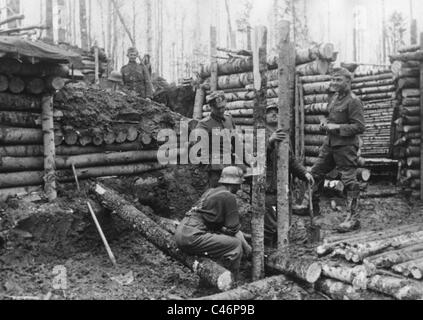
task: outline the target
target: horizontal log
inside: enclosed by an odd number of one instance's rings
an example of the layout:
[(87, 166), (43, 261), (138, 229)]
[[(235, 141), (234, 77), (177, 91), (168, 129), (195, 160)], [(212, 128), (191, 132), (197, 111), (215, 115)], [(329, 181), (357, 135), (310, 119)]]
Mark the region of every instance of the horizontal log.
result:
[(405, 89), (401, 91), (402, 97), (407, 98), (416, 97), (420, 98), (420, 90), (418, 89)]
[(46, 86), (43, 79), (39, 78), (32, 78), (27, 81), (25, 85), (26, 92), (27, 92), (30, 94), (39, 95), (44, 92), (46, 91)]
[(304, 111), (306, 115), (327, 115), (329, 112), (328, 107), (328, 103), (316, 103), (314, 104), (308, 104), (304, 106)]
[(41, 186), (32, 186), (28, 187), (10, 188), (3, 189), (0, 189), (0, 202), (5, 202), (11, 197), (21, 196), (26, 195), (37, 192), (37, 193), (41, 193), (43, 190)]
[(4, 75), (0, 75), (0, 92), (4, 92), (8, 90), (9, 86), (9, 81), (8, 77)]
[(409, 178), (420, 178), (420, 170), (406, 170), (406, 177)]
[(420, 156), (420, 147), (416, 146), (410, 146), (406, 148), (406, 155), (407, 157), (411, 157)]
[(312, 95), (304, 96), (304, 101), (305, 105), (308, 105), (322, 103), (327, 103), (329, 100), (329, 95), (325, 94), (318, 94), (316, 95)]
[(408, 107), (409, 106), (401, 106), (400, 105), (399, 110), (400, 115), (405, 116), (420, 116), (420, 107), (414, 106), (416, 107), (412, 106)]
[(394, 277), (388, 276), (376, 275), (370, 278), (367, 285), (368, 289), (388, 295), (400, 300), (423, 300), (423, 283), (417, 281)]
[(42, 143), (43, 139), (43, 133), (41, 129), (17, 128), (15, 128), (0, 126), (0, 144), (33, 144)]
[(358, 98), (359, 98), (363, 101), (378, 100), (386, 99), (390, 99), (394, 98), (395, 94), (396, 93), (391, 92), (388, 92), (384, 93), (380, 93), (362, 94), (356, 94)]
[(331, 80), (331, 76), (329, 75), (312, 75), (310, 76), (302, 76), (300, 77), (300, 81), (305, 84), (306, 83), (326, 82), (327, 82)]
[[(140, 163), (136, 164), (104, 167), (81, 168), (77, 168), (78, 178), (82, 180), (85, 179), (112, 176), (129, 176), (162, 169), (165, 167), (155, 163), (154, 164), (144, 163)], [(40, 185), (44, 183), (43, 179), (44, 175), (44, 171), (24, 171), (26, 172), (8, 173), (0, 173), (0, 188), (9, 188), (36, 185)], [(59, 182), (65, 183), (74, 181), (74, 178), (72, 170), (63, 170), (59, 171), (56, 171), (56, 175)]]
[(419, 127), (421, 122), (420, 120), (420, 116), (409, 116), (407, 115), (402, 117), (403, 123), (405, 125), (419, 125)]
[(402, 101), (402, 105), (405, 106), (416, 106), (420, 105), (420, 98), (404, 98)]
[(302, 85), (303, 89), (305, 95), (318, 94), (327, 94), (330, 88), (330, 82), (324, 82), (322, 83), (307, 83)]
[(331, 262), (323, 262), (322, 265), (322, 275), (329, 278), (341, 281), (345, 283), (352, 284), (355, 288), (362, 289), (366, 289), (367, 283), (368, 271), (364, 266), (360, 266), (350, 267), (346, 265), (341, 263)]
[(310, 134), (324, 134), (325, 132), (322, 126), (320, 125), (310, 125), (308, 124), (304, 126), (304, 132)]
[(305, 157), (305, 164), (306, 166), (310, 166), (311, 167), (317, 163), (318, 159), (317, 157)]
[[(225, 112), (226, 115), (230, 115), (233, 117), (252, 117), (254, 113), (254, 109), (236, 109), (234, 110), (229, 110)], [(211, 115), (211, 112), (203, 112), (203, 117), (207, 117)]]
[(364, 95), (376, 93), (393, 93), (395, 90), (395, 86), (393, 85), (389, 85), (387, 86), (367, 87), (362, 88), (358, 89), (353, 89), (353, 92), (357, 95)]
[(0, 111), (0, 124), (12, 127), (31, 128), (41, 128), (41, 119), (40, 114), (36, 113), (13, 112), (7, 111)]
[(377, 81), (381, 80), (392, 79), (393, 78), (393, 74), (391, 73), (382, 73), (384, 74), (366, 76), (358, 77), (356, 75), (352, 81), (353, 84), (366, 82), (373, 81)]
[(254, 118), (249, 118), (235, 117), (237, 118), (233, 118), (233, 120), (234, 124), (239, 125), (254, 125)]
[(420, 50), (420, 45), (415, 44), (417, 45), (412, 45), (404, 46), (400, 48), (399, 48), (398, 52), (400, 53), (404, 53), (415, 52), (419, 50)]
[(404, 89), (418, 89), (420, 85), (420, 81), (419, 78), (401, 78), (400, 80), (399, 78), (397, 85), (397, 89), (403, 90)]
[(397, 273), (400, 274), (404, 275), (406, 277), (410, 277), (411, 275), (411, 269), (420, 263), (423, 263), (423, 258), (421, 257), (414, 260), (405, 262), (392, 266), (392, 270)]
[(41, 114), (41, 99), (38, 97), (32, 97), (24, 95), (16, 95), (8, 93), (0, 93), (0, 111), (32, 111), (34, 112), (39, 111)]
[(398, 54), (390, 55), (390, 59), (391, 63), (395, 61), (401, 61), (405, 62), (411, 60), (415, 61), (419, 61), (423, 60), (423, 52), (419, 50), (420, 51), (410, 52), (406, 52)]
[(327, 122), (327, 118), (325, 116), (321, 115), (306, 115), (304, 119), (306, 125), (307, 124), (319, 124), (319, 125), (323, 123)]
[(19, 77), (13, 76), (9, 79), (9, 91), (13, 93), (14, 94), (20, 94), (24, 92), (25, 88), (25, 83), (23, 79)]
[(316, 60), (305, 64), (299, 65), (296, 68), (296, 72), (301, 76), (320, 75), (324, 75), (328, 73), (330, 65), (328, 61), (324, 60)]
[(265, 263), (267, 268), (281, 273), (285, 275), (292, 276), (298, 279), (305, 281), (309, 283), (314, 283), (320, 278), (322, 271), (322, 266), (318, 263), (311, 257), (304, 256), (294, 257), (291, 258), (289, 254), (283, 253), (275, 252), (267, 258)]
[(296, 56), (296, 64), (299, 65), (311, 62), (317, 59), (328, 60), (332, 59), (332, 58), (334, 54), (334, 48), (333, 44), (327, 43), (323, 44), (321, 44), (313, 46), (309, 48), (303, 49), (297, 49)]
[[(73, 165), (80, 168), (89, 167), (136, 163), (149, 162), (157, 161), (157, 151), (153, 150), (149, 151), (135, 151), (112, 153), (103, 153), (72, 156), (61, 156), (57, 155), (55, 159), (56, 167), (58, 169), (71, 169)], [(14, 172), (34, 170), (42, 170), (44, 167), (44, 157), (2, 157), (0, 160), (0, 172)]]
[(420, 168), (421, 163), (420, 158), (421, 157), (411, 157), (406, 159), (406, 163), (409, 168)]
[(410, 68), (419, 69), (420, 67), (420, 63), (421, 65), (420, 61), (416, 61), (410, 60), (408, 61), (406, 61), (402, 62), (402, 68)]
[(321, 147), (325, 141), (326, 137), (326, 135), (307, 135), (307, 133), (304, 137), (304, 141), (306, 146), (317, 146)]
[(374, 87), (389, 86), (394, 85), (394, 83), (393, 79), (383, 79), (381, 80), (377, 80), (364, 82), (356, 83), (352, 84), (352, 90), (356, 90), (358, 89)]
[(391, 67), (389, 66), (375, 66), (371, 69), (363, 70), (358, 70), (354, 72), (355, 77), (362, 77), (378, 75), (391, 73)]
[(304, 148), (305, 154), (307, 156), (314, 157), (318, 157), (320, 152), (321, 146), (310, 146), (306, 145)]

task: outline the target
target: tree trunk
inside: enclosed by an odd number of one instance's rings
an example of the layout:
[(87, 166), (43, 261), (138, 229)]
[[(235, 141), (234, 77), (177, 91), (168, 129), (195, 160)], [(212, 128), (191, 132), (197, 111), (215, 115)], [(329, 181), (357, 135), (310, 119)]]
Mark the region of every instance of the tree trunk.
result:
[(43, 131), (44, 153), (44, 176), (43, 178), (45, 183), (44, 187), (45, 193), (47, 197), (50, 202), (56, 200), (57, 196), (56, 184), (55, 167), (55, 153), (54, 132), (53, 109), (53, 96), (44, 96), (42, 99), (42, 127)]
[(334, 45), (330, 43), (323, 43), (325, 44), (315, 45), (309, 48), (300, 50), (297, 50), (296, 55), (296, 64), (298, 65), (308, 63), (313, 61), (317, 59), (328, 60), (332, 59), (334, 52)]
[(107, 130), (105, 133), (104, 137), (104, 141), (106, 145), (111, 145), (115, 143), (116, 139), (116, 134), (111, 130)]
[(352, 284), (355, 288), (362, 289), (366, 290), (368, 273), (364, 266), (360, 266), (350, 267), (344, 264), (340, 264), (335, 262), (328, 262), (322, 264), (322, 275), (326, 277), (341, 281), (347, 283)]
[[(139, 135), (137, 127), (131, 126), (127, 128), (127, 135), (126, 140), (130, 142), (132, 142), (136, 141)], [(151, 142), (151, 138), (149, 142), (148, 144), (152, 143)], [(144, 137), (144, 135), (141, 136)]]
[(330, 279), (322, 278), (315, 283), (315, 289), (323, 293), (328, 296), (334, 300), (361, 300), (361, 292), (358, 291), (350, 285), (342, 282), (337, 281)]
[(151, 242), (166, 254), (179, 261), (192, 270), (205, 280), (222, 291), (226, 291), (232, 288), (233, 283), (232, 274), (227, 270), (211, 260), (206, 258), (201, 258), (190, 256), (180, 251), (170, 233), (166, 232), (144, 214), (116, 193), (116, 192), (101, 185), (97, 185), (95, 191), (96, 195), (104, 206), (118, 215), (132, 226)]
[(46, 21), (47, 31), (46, 36), (47, 40), (52, 41), (54, 41), (53, 22), (53, 0), (46, 0), (46, 8), (45, 6), (46, 12)]
[(26, 91), (30, 94), (39, 95), (44, 92), (46, 88), (43, 80), (39, 78), (36, 78), (29, 80), (26, 85)]
[(76, 130), (72, 127), (65, 127), (63, 131), (64, 133), (64, 139), (66, 144), (70, 146), (75, 145), (77, 144), (78, 140), (78, 134)]
[(322, 82), (320, 83), (316, 82), (314, 83), (309, 83), (303, 84), (304, 93), (305, 95), (322, 94), (327, 94), (330, 88), (330, 82)]
[(276, 252), (268, 257), (266, 263), (266, 267), (274, 271), (282, 273), (285, 275), (291, 276), (309, 283), (315, 283), (320, 277), (322, 273), (322, 266), (314, 260), (317, 260), (311, 257), (303, 256), (298, 256), (294, 258), (290, 258), (288, 254)]
[(202, 118), (202, 107), (205, 101), (206, 93), (204, 92), (206, 91), (201, 88), (197, 88), (196, 92), (194, 108), (193, 117), (193, 119), (197, 120), (201, 120)]
[(397, 273), (400, 274), (401, 274), (406, 277), (408, 277), (412, 276), (411, 273), (412, 268), (413, 268), (417, 265), (423, 263), (423, 258), (421, 257), (414, 260), (409, 261), (405, 262), (392, 266), (392, 270)]
[(81, 41), (81, 46), (84, 51), (89, 51), (88, 30), (87, 19), (86, 0), (79, 0), (80, 25)]
[(65, 84), (65, 80), (63, 78), (54, 76), (50, 76), (52, 77), (47, 78), (45, 82), (45, 85), (47, 89), (54, 91), (58, 91), (64, 88)]

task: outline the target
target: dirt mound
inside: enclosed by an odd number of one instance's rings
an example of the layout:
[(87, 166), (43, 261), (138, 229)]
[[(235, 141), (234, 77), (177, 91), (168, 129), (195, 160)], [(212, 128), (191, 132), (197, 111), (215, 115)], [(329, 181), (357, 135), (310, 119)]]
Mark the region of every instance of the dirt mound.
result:
[(135, 96), (113, 93), (92, 87), (88, 87), (81, 85), (69, 85), (55, 95), (55, 110), (59, 110), (64, 114), (58, 122), (63, 126), (71, 126), (77, 129), (89, 129), (94, 127), (103, 128), (109, 128), (122, 123), (129, 123), (133, 124), (142, 132), (155, 135), (162, 129), (167, 128), (172, 129), (179, 128), (179, 122), (183, 117), (179, 114), (173, 112), (166, 106), (158, 103), (149, 101)]

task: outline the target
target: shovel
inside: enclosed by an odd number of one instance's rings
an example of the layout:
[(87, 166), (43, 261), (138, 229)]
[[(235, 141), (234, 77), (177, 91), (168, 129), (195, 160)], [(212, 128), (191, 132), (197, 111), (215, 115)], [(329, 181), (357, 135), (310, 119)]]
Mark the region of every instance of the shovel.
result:
[(320, 226), (316, 226), (314, 223), (314, 217), (313, 204), (312, 197), (313, 193), (312, 190), (312, 186), (309, 182), (308, 190), (309, 194), (309, 206), (311, 223), (310, 224), (308, 238), (309, 244), (313, 244), (321, 242), (320, 241), (320, 233), (321, 229)]

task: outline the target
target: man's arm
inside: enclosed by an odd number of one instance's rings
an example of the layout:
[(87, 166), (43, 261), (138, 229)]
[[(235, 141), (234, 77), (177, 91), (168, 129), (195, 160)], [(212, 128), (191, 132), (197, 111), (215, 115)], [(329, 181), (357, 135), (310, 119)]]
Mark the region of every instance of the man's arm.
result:
[(356, 99), (349, 103), (348, 107), (349, 119), (349, 123), (340, 125), (339, 133), (341, 137), (351, 137), (356, 135), (363, 134), (365, 130), (365, 123), (363, 105), (360, 100)]

